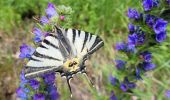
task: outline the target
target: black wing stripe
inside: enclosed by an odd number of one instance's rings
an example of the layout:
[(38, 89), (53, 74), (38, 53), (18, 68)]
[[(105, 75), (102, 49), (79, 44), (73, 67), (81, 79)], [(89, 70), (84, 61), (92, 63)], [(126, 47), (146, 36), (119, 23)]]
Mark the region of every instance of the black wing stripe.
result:
[(81, 48), (81, 52), (82, 52), (88, 39), (88, 37), (89, 33), (87, 32), (85, 32), (85, 36), (82, 49)]
[(55, 49), (59, 49), (57, 46), (51, 43), (46, 39), (42, 42), (44, 42), (46, 44), (51, 46), (55, 48)]
[(80, 37), (81, 32), (82, 31), (78, 30), (78, 36)]
[(92, 35), (91, 33), (90, 36), (89, 41), (91, 41)]
[(90, 50), (94, 48), (100, 41), (103, 41), (97, 36), (94, 43), (93, 44), (90, 49)]
[(53, 37), (57, 39), (58, 39), (56, 35), (52, 34), (47, 35)]
[(36, 62), (41, 62), (41, 61), (35, 58), (32, 57), (28, 60), (38, 61)]
[(73, 39), (72, 41), (74, 44), (76, 35), (76, 30), (74, 29), (72, 29), (73, 35)]
[(40, 44), (39, 47), (46, 49), (49, 49), (47, 47), (42, 44)]
[(62, 61), (56, 58), (45, 55), (41, 54), (36, 51), (33, 55), (40, 58), (50, 59), (60, 61)]

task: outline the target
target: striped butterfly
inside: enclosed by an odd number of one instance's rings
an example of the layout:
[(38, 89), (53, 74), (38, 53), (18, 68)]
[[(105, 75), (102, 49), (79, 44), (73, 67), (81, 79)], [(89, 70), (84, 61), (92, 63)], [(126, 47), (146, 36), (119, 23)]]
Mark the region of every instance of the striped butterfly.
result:
[(49, 33), (49, 35), (44, 38), (44, 39), (36, 49), (34, 53), (32, 55), (25, 67), (25, 77), (28, 78), (33, 78), (42, 75), (46, 73), (55, 72), (59, 72), (62, 76), (66, 76), (67, 81), (71, 94), (71, 88), (69, 82), (73, 75), (79, 72), (83, 73), (87, 76), (85, 68), (85, 62), (91, 54), (100, 48), (104, 45), (104, 43), (101, 38), (97, 36), (90, 33), (78, 30), (72, 29), (65, 29), (55, 26), (54, 32)]

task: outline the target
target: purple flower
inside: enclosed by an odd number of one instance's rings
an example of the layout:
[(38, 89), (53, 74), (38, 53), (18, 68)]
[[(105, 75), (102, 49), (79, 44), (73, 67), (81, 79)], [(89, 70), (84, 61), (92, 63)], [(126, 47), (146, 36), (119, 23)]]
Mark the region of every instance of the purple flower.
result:
[(145, 21), (148, 26), (152, 28), (155, 22), (156, 17), (152, 15), (147, 14), (146, 17)]
[(119, 81), (115, 76), (114, 78), (111, 74), (109, 77), (109, 79), (110, 81), (113, 86), (115, 86)]
[(35, 49), (32, 47), (25, 44), (22, 44), (20, 47), (20, 53), (19, 58), (23, 59), (26, 58), (30, 58), (33, 53), (34, 53)]
[(29, 80), (29, 83), (31, 87), (35, 90), (39, 88), (40, 84), (39, 81), (35, 80), (36, 79), (33, 79)]
[(40, 20), (40, 23), (44, 25), (44, 24), (48, 24), (49, 22), (48, 18), (46, 16), (42, 16)]
[(144, 44), (145, 38), (145, 33), (143, 32), (141, 33), (137, 33), (139, 34), (135, 33), (131, 34), (128, 36), (128, 44), (133, 45), (139, 45)]
[(116, 96), (115, 95), (114, 91), (111, 92), (110, 100), (118, 100)]
[(54, 5), (52, 3), (48, 3), (48, 6), (46, 10), (46, 14), (48, 18), (55, 17), (53, 16), (58, 16), (58, 14), (56, 10)]
[(28, 98), (27, 94), (24, 92), (23, 88), (19, 87), (19, 89), (18, 87), (16, 91), (17, 97), (18, 97), (22, 99), (23, 99), (23, 100)]
[(127, 46), (127, 50), (125, 51), (130, 52), (134, 53), (136, 50), (135, 45), (131, 44), (128, 44)]
[(28, 81), (25, 77), (24, 70), (22, 70), (20, 74), (20, 79), (22, 83), (27, 83)]
[(60, 20), (62, 20), (62, 22), (65, 18), (65, 16), (63, 14), (61, 17), (60, 15)]
[(125, 50), (126, 48), (126, 44), (123, 42), (119, 43), (116, 43), (116, 50)]
[(59, 94), (55, 85), (52, 84), (47, 86), (48, 95), (50, 99), (51, 100), (59, 100)]
[(126, 62), (122, 60), (115, 60), (115, 65), (118, 70), (121, 70), (125, 68), (125, 66)]
[(143, 58), (145, 62), (151, 62), (152, 58), (152, 56), (150, 52), (149, 51), (145, 51), (140, 54), (142, 58)]
[(158, 0), (143, 0), (143, 6), (145, 11), (150, 11), (153, 7), (157, 7), (159, 4)]
[(49, 84), (53, 84), (55, 81), (55, 73), (48, 73), (44, 75), (43, 74), (43, 78), (45, 82), (45, 83)]
[(122, 83), (120, 85), (120, 89), (125, 92), (128, 90), (128, 86), (127, 88), (126, 84)]
[(168, 98), (170, 98), (170, 90), (168, 90), (165, 92), (165, 96)]
[(156, 34), (160, 34), (158, 33), (166, 31), (166, 29), (168, 22), (162, 19), (157, 19), (153, 27)]
[(33, 98), (33, 100), (45, 100), (45, 96), (43, 94), (39, 93), (37, 94), (35, 94)]
[(42, 31), (38, 28), (34, 28), (33, 31), (34, 35), (35, 33), (34, 41), (37, 42), (41, 42), (43, 37), (43, 35)]
[(156, 67), (155, 64), (146, 62), (143, 62), (142, 67), (143, 65), (144, 70), (147, 71), (152, 70)]
[(138, 80), (142, 80), (142, 78), (140, 74), (141, 72), (139, 68), (136, 68), (136, 79)]
[(135, 26), (131, 23), (129, 23), (128, 26), (129, 31), (132, 33), (135, 31)]
[(136, 84), (132, 82), (129, 82), (128, 78), (126, 76), (124, 79), (124, 84), (129, 88), (135, 88), (136, 86)]
[(166, 0), (168, 4), (170, 4), (170, 0)]
[(135, 10), (137, 9), (133, 9), (129, 8), (128, 11), (128, 13), (127, 14), (130, 19), (134, 19), (138, 20), (140, 18), (140, 14)]
[(156, 34), (156, 41), (161, 42), (163, 42), (166, 38), (166, 31), (162, 31), (164, 32), (160, 32), (159, 34)]

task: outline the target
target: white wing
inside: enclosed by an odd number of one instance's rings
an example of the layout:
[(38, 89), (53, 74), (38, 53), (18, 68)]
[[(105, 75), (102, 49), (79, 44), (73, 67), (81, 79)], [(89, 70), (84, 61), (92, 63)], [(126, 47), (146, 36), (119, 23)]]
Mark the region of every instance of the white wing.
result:
[(67, 37), (69, 41), (71, 46), (73, 46), (74, 50), (74, 51), (76, 54), (77, 55), (81, 55), (81, 56), (89, 54), (91, 54), (97, 50), (104, 45), (104, 43), (101, 38), (97, 36), (90, 33), (78, 30), (72, 29), (66, 29), (66, 37)]
[(25, 70), (25, 76), (28, 77), (33, 77), (37, 75), (38, 74), (42, 73), (42, 74), (53, 70), (58, 68), (63, 65), (64, 58), (59, 48), (59, 41), (55, 35), (51, 34), (49, 36), (45, 37), (45, 39), (43, 40), (38, 48), (36, 48), (35, 52), (34, 52), (29, 61), (26, 65)]

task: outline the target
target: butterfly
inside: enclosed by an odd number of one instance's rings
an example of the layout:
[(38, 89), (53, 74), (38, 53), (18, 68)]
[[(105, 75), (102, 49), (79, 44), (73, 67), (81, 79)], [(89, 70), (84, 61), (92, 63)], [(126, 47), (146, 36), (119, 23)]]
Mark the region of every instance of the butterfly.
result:
[(69, 88), (71, 93), (71, 88), (69, 82), (70, 79), (73, 78), (73, 75), (79, 72), (83, 73), (87, 76), (85, 68), (86, 68), (85, 63), (85, 62), (89, 57), (93, 53), (104, 45), (104, 43), (100, 37), (92, 34), (91, 33), (73, 29), (64, 29), (60, 27), (56, 26), (55, 25), (54, 31), (48, 34), (42, 41), (30, 58), (24, 69), (26, 78), (34, 78), (42, 75), (46, 73), (55, 72), (59, 72), (61, 75), (66, 77)]

